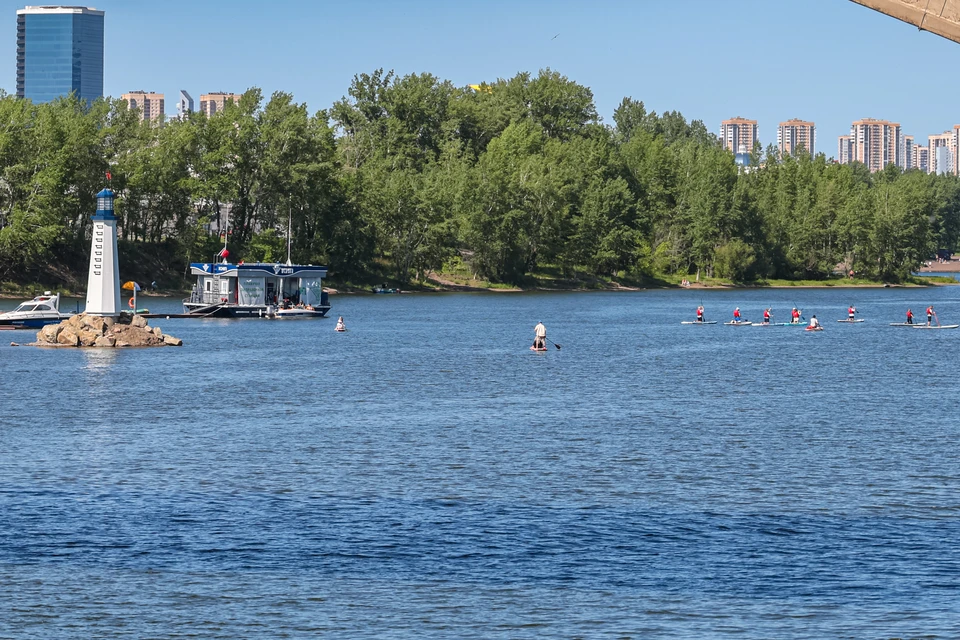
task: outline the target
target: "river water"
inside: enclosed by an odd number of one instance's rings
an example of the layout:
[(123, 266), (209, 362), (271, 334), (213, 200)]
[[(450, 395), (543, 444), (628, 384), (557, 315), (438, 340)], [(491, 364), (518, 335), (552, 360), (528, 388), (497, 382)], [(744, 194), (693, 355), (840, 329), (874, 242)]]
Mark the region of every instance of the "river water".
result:
[[(0, 335), (0, 638), (156, 637), (662, 638), (960, 637), (960, 419), (957, 408), (960, 332), (889, 327), (911, 306), (918, 316), (932, 302), (942, 322), (960, 322), (960, 288), (925, 289), (670, 291), (528, 294), (443, 294), (333, 297), (333, 320), (152, 320), (186, 346), (151, 350), (45, 350), (5, 345), (30, 338), (20, 331)], [(709, 319), (726, 320), (736, 304), (750, 320), (770, 306), (782, 321), (795, 303), (825, 322), (821, 334), (785, 327), (680, 326), (703, 301)], [(537, 354), (527, 350), (539, 319), (562, 349)], [(853, 302), (867, 322), (854, 326), (835, 323)], [(146, 298), (153, 311), (178, 312), (177, 300)], [(335, 316), (343, 314), (350, 332), (334, 333)]]

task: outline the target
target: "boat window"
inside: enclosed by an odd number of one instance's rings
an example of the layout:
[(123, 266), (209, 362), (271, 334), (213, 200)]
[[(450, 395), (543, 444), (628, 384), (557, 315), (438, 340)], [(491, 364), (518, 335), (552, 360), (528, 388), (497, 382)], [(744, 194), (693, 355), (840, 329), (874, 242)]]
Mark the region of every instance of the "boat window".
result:
[(206, 280), (205, 283), (207, 293), (211, 291), (211, 282), (210, 280)]
[(23, 311), (21, 312), (34, 311), (37, 305), (25, 303), (20, 305), (15, 311)]

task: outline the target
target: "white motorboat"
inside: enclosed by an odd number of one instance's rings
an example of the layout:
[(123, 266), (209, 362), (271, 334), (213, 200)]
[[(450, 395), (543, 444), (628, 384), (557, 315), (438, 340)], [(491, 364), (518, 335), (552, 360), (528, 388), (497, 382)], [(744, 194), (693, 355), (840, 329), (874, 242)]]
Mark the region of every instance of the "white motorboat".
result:
[(0, 328), (17, 329), (35, 329), (50, 324), (58, 323), (72, 316), (72, 313), (61, 313), (59, 309), (60, 293), (52, 294), (48, 291), (42, 295), (22, 303), (14, 310), (0, 314)]

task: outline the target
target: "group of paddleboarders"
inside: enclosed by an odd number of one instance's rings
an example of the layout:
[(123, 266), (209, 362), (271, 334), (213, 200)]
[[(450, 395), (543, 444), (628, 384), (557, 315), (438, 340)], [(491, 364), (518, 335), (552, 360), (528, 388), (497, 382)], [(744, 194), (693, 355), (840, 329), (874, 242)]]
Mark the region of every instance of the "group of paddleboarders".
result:
[[(790, 324), (800, 324), (802, 319), (802, 312), (796, 307), (792, 307)], [(856, 318), (857, 310), (854, 305), (849, 305), (847, 312), (847, 322), (860, 322)], [(739, 307), (735, 307), (733, 313), (732, 324), (742, 324), (748, 322), (742, 319), (741, 311)], [(931, 305), (926, 308), (927, 326), (931, 325), (936, 315), (933, 306)], [(773, 314), (771, 308), (764, 308), (762, 319), (763, 324), (770, 324)], [(696, 309), (696, 322), (700, 323), (704, 323), (704, 307), (701, 303)], [(906, 324), (914, 324), (914, 315), (911, 309), (908, 309), (906, 313)], [(809, 325), (811, 327), (821, 327), (820, 323), (814, 314), (811, 318)]]

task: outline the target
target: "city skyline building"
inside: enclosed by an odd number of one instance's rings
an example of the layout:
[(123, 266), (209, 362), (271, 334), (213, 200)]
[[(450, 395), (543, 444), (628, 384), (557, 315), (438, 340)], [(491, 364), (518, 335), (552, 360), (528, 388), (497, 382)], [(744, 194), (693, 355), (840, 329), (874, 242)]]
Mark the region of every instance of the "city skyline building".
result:
[(17, 96), (38, 103), (48, 102), (72, 93), (89, 103), (103, 96), (104, 12), (89, 7), (75, 6), (28, 6), (17, 11)]
[(186, 90), (181, 89), (179, 92), (179, 99), (177, 105), (177, 117), (182, 120), (188, 117), (194, 110), (194, 100)]
[[(943, 147), (950, 149), (950, 151), (946, 156), (948, 159), (948, 163), (952, 165), (952, 156), (953, 132), (948, 130), (940, 134), (936, 134), (928, 136), (928, 151), (929, 173), (937, 174), (941, 174), (945, 172), (942, 166), (944, 156), (937, 151)], [(950, 170), (953, 170), (951, 165)]]
[(755, 145), (758, 141), (758, 128), (756, 120), (749, 120), (738, 116), (721, 122), (720, 137), (723, 144), (726, 149), (736, 154), (740, 152), (742, 148), (746, 148), (747, 152), (752, 152)]
[(218, 112), (223, 110), (227, 101), (238, 102), (242, 95), (222, 92), (213, 92), (215, 93), (205, 94), (200, 96), (200, 106), (199, 111), (205, 113), (208, 117), (213, 115)]
[(926, 146), (916, 145), (914, 148), (914, 154), (912, 162), (912, 168), (916, 168), (926, 173), (929, 173), (929, 148)]
[(802, 148), (811, 155), (815, 155), (816, 128), (814, 123), (794, 118), (779, 124), (777, 143), (781, 156), (794, 155)]
[(914, 158), (915, 138), (911, 135), (905, 135), (901, 137), (903, 142), (900, 154), (901, 164), (901, 168), (906, 171), (914, 168), (913, 162)]
[(887, 164), (903, 165), (900, 156), (902, 145), (900, 123), (870, 118), (866, 118), (852, 123), (851, 132), (851, 156), (850, 161), (860, 162), (867, 166), (870, 172), (877, 172), (883, 170)]
[(851, 135), (846, 135), (838, 137), (838, 150), (837, 161), (841, 164), (848, 164), (852, 161), (853, 151), (852, 145), (853, 139)]
[(152, 121), (162, 121), (165, 113), (165, 105), (164, 94), (140, 90), (121, 95), (121, 99), (127, 101), (129, 109), (139, 109), (141, 122), (145, 120)]

